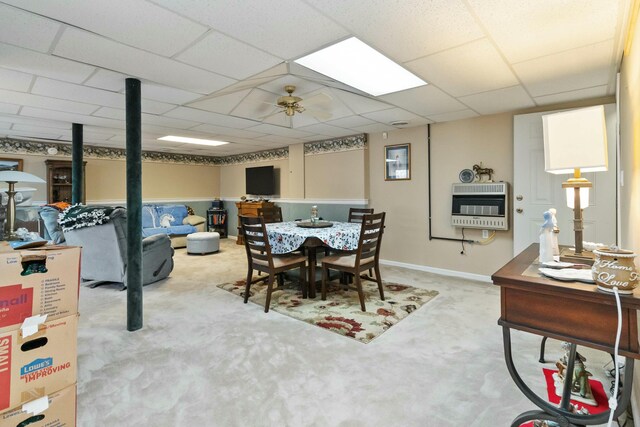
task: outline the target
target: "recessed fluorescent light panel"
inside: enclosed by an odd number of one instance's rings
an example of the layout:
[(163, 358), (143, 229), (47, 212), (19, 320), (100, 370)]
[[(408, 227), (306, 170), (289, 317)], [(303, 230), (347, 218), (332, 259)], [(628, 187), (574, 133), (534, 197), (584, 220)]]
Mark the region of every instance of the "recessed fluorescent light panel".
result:
[(356, 38), (353, 37), (296, 60), (295, 62), (306, 67), (374, 96), (379, 96), (428, 84), (415, 75)]
[(214, 146), (218, 146), (227, 144), (230, 142), (211, 140), (192, 138), (187, 137), (173, 136), (170, 135), (163, 137), (157, 139), (159, 140), (177, 142), (184, 143), (201, 145)]

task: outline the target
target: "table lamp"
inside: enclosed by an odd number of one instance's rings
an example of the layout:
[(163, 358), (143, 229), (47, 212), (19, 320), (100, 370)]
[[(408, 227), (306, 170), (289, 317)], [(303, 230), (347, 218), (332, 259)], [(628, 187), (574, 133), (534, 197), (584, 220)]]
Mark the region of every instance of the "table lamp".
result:
[(9, 170), (10, 171), (0, 171), (0, 181), (7, 182), (8, 186), (7, 195), (8, 197), (6, 218), (4, 230), (4, 238), (7, 240), (19, 240), (18, 236), (14, 233), (16, 208), (15, 197), (16, 192), (14, 187), (17, 182), (42, 183), (46, 183), (44, 180), (36, 176), (25, 172)]
[(604, 107), (599, 106), (577, 109), (542, 116), (543, 122), (545, 166), (545, 171), (554, 174), (566, 174), (573, 173), (573, 177), (562, 183), (562, 187), (566, 189), (568, 207), (574, 210), (575, 250), (561, 252), (561, 260), (576, 262), (587, 262), (593, 258), (583, 253), (583, 229), (582, 210), (589, 206), (589, 189), (593, 184), (581, 176), (581, 172), (607, 171), (608, 165), (606, 130)]

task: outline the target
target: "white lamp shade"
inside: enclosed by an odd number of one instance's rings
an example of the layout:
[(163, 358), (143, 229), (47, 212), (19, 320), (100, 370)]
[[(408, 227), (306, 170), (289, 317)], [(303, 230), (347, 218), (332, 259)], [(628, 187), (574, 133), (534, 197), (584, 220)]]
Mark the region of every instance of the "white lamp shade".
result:
[(5, 182), (22, 182), (41, 183), (45, 183), (44, 180), (34, 175), (25, 172), (17, 171), (0, 171), (0, 181)]
[(544, 141), (545, 171), (556, 174), (573, 173), (575, 168), (585, 172), (607, 171), (608, 163), (606, 130), (604, 106), (598, 106), (578, 109), (542, 116), (543, 122)]
[[(580, 209), (586, 209), (589, 205), (589, 187), (581, 187), (579, 191), (580, 191)], [(574, 209), (575, 201), (574, 202), (575, 192), (575, 188), (566, 188), (566, 193), (567, 205), (569, 209)]]

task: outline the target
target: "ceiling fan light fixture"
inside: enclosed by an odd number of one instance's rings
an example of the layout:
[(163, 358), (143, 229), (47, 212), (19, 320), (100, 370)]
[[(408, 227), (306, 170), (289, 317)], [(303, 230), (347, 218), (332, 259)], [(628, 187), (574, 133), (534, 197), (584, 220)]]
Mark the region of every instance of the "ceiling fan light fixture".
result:
[(212, 140), (193, 138), (169, 135), (159, 138), (157, 140), (176, 142), (192, 144), (201, 145), (214, 146), (218, 146), (222, 145), (229, 144), (229, 142), (223, 141)]
[(423, 80), (355, 37), (345, 40), (293, 61), (301, 65), (374, 96), (378, 96), (408, 89), (428, 84)]

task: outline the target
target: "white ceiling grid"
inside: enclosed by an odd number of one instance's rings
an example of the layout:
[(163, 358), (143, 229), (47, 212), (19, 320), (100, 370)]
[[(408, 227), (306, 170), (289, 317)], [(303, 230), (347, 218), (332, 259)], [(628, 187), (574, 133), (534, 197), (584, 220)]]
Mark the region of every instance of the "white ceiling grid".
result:
[[(377, 132), (614, 94), (622, 50), (621, 42), (630, 0), (513, 0), (405, 0), (401, 2), (340, 0), (138, 0), (0, 0), (0, 136), (69, 141), (71, 123), (83, 123), (86, 144), (124, 147), (124, 80), (130, 76), (142, 80), (143, 147), (150, 150), (211, 155), (237, 154), (363, 132)], [(354, 35), (427, 81), (428, 85), (375, 98), (293, 63), (295, 59)], [(284, 94), (284, 85), (296, 85), (295, 95), (310, 101), (306, 111), (289, 118), (279, 111), (274, 102)], [(158, 137), (169, 134), (231, 141), (229, 145), (209, 147), (158, 141)]]

